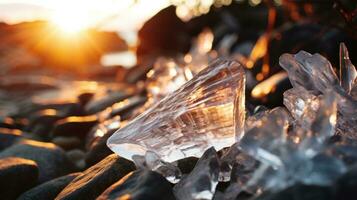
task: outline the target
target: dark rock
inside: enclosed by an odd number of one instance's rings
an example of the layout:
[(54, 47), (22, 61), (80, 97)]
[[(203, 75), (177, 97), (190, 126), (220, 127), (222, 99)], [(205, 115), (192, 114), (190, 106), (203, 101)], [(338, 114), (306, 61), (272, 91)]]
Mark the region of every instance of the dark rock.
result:
[(337, 198), (335, 199), (352, 200), (356, 199), (357, 195), (357, 166), (355, 166), (349, 171), (338, 179), (336, 182), (336, 194)]
[(198, 158), (194, 157), (189, 157), (176, 161), (178, 162), (178, 166), (182, 173), (184, 174), (188, 174), (192, 171), (196, 164), (198, 160)]
[(30, 121), (28, 125), (25, 130), (30, 132), (44, 139), (47, 139), (56, 121), (57, 121), (64, 118), (64, 117), (59, 115), (56, 110), (52, 109), (46, 109), (38, 112), (31, 116)]
[(0, 117), (0, 127), (3, 128), (7, 128), (12, 129), (16, 128), (16, 126), (15, 122), (12, 118), (8, 117)]
[(22, 132), (20, 130), (14, 129), (0, 128), (0, 151), (5, 149), (17, 142), (21, 137), (22, 139)]
[(120, 180), (111, 186), (102, 194), (96, 200), (105, 200), (126, 199), (126, 197), (132, 200), (144, 200), (148, 199), (163, 200), (175, 200), (171, 185), (166, 179), (156, 172), (146, 170), (140, 171), (131, 172)]
[(48, 143), (40, 142), (29, 140), (24, 140), (19, 143), (12, 146), (0, 152), (0, 158), (11, 157), (15, 156), (35, 161), (37, 163), (39, 170), (39, 183), (42, 183), (52, 179), (66, 174), (72, 171), (74, 167), (73, 166), (66, 156), (63, 150), (52, 143)]
[(85, 109), (86, 113), (91, 115), (103, 110), (112, 105), (127, 98), (131, 96), (131, 94), (127, 92), (121, 91), (115, 91), (117, 92), (112, 92), (108, 94), (104, 97), (98, 100), (89, 102), (85, 107)]
[(331, 187), (324, 186), (306, 185), (298, 184), (293, 186), (276, 193), (266, 193), (254, 199), (257, 200), (285, 200), (289, 199), (298, 200), (333, 200), (334, 198), (333, 191)]
[(142, 56), (147, 55), (152, 53), (165, 54), (175, 52), (187, 52), (190, 46), (191, 38), (187, 36), (185, 23), (181, 19), (177, 17), (175, 7), (171, 6), (162, 10), (144, 24), (138, 33), (140, 44), (137, 50), (137, 54), (139, 58), (139, 63)]
[(87, 200), (94, 199), (102, 193), (106, 189), (111, 185), (123, 177), (127, 174), (135, 169), (134, 165), (131, 161), (121, 158), (114, 154), (112, 154), (100, 162), (93, 166), (83, 172), (83, 174), (74, 179), (56, 198), (57, 200), (62, 199), (85, 199)]
[(56, 86), (52, 83), (42, 81), (35, 81), (23, 79), (18, 79), (14, 78), (16, 79), (8, 79), (0, 81), (0, 89), (10, 92), (21, 92), (32, 93), (45, 90), (52, 90), (57, 89), (57, 86)]
[(74, 136), (72, 137), (59, 136), (54, 138), (53, 137), (52, 142), (55, 144), (66, 150), (68, 150), (81, 147), (82, 143), (82, 142), (79, 138)]
[(111, 131), (107, 133), (94, 144), (90, 147), (89, 146), (89, 150), (87, 153), (85, 157), (85, 161), (88, 167), (93, 165), (97, 163), (101, 160), (113, 153), (108, 147), (106, 144), (107, 140), (115, 131), (116, 130), (109, 130)]
[(67, 151), (66, 154), (67, 156), (71, 161), (77, 168), (78, 169), (84, 169), (86, 164), (84, 160), (85, 154), (85, 152), (79, 149), (72, 149), (74, 150)]
[(69, 102), (71, 103), (66, 102), (60, 103), (39, 104), (30, 103), (32, 104), (26, 105), (28, 104), (19, 107), (19, 112), (14, 114), (12, 117), (17, 118), (27, 118), (42, 110), (51, 109), (55, 110), (59, 113), (64, 116), (79, 116), (84, 114), (83, 108), (79, 103), (75, 102)]
[(90, 100), (94, 97), (94, 93), (92, 93), (86, 92), (88, 93), (83, 93), (78, 96), (78, 100), (81, 105), (84, 106), (89, 102), (90, 102)]
[[(108, 117), (108, 118), (112, 118), (116, 116), (120, 116), (121, 120), (123, 121), (128, 119), (132, 113), (133, 110), (138, 107), (142, 105), (146, 102), (147, 98), (146, 97), (138, 96), (133, 96), (123, 101), (118, 103), (119, 104), (115, 104), (110, 108), (112, 109)], [(121, 104), (120, 106), (118, 105)]]
[(19, 200), (33, 200), (37, 199), (41, 200), (54, 199), (71, 181), (78, 176), (82, 174), (80, 173), (75, 173), (71, 174), (54, 179), (37, 186), (27, 191), (21, 195), (18, 199)]
[(23, 192), (32, 187), (36, 184), (38, 177), (38, 169), (37, 164), (33, 161), (21, 158), (13, 157), (8, 158), (0, 159), (0, 195), (1, 199), (14, 199), (18, 196)]
[(89, 131), (90, 131), (92, 127), (98, 123), (98, 117), (94, 115), (90, 115), (92, 116), (88, 116), (78, 117), (80, 116), (72, 117), (68, 117), (64, 119), (57, 122), (52, 132), (52, 137), (59, 136), (75, 136), (80, 138), (84, 138)]

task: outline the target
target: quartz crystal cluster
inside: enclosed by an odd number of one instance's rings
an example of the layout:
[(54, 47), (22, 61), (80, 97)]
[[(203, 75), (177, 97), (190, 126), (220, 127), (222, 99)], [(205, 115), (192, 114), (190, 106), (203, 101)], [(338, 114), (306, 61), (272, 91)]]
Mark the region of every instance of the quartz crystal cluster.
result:
[[(139, 168), (148, 168), (165, 176), (170, 182), (175, 183), (174, 190), (176, 198), (180, 200), (207, 199), (215, 199), (232, 200), (244, 192), (256, 195), (265, 191), (276, 192), (298, 183), (323, 186), (331, 185), (354, 164), (357, 164), (357, 157), (354, 153), (357, 148), (357, 78), (356, 70), (349, 58), (347, 48), (341, 43), (340, 48), (340, 77), (337, 76), (328, 60), (319, 54), (312, 54), (302, 51), (296, 54), (285, 54), (280, 57), (280, 66), (286, 70), (293, 88), (285, 91), (283, 102), (286, 107), (277, 107), (271, 110), (258, 106), (253, 113), (249, 113), (245, 120), (245, 75), (241, 65), (232, 61), (215, 61), (198, 73), (190, 80), (174, 91), (170, 92), (157, 103), (115, 133), (107, 142), (109, 147), (118, 154), (134, 161)], [(201, 157), (190, 174), (183, 174), (177, 166), (177, 161), (191, 156)], [(224, 190), (216, 188), (219, 182), (227, 182)]]
[(128, 159), (132, 159), (132, 155), (139, 155), (144, 156), (148, 150), (158, 154), (162, 160), (166, 162), (172, 162), (190, 156), (200, 157), (205, 150), (213, 146), (218, 150), (230, 146), (243, 135), (243, 131), (245, 112), (245, 79), (243, 67), (238, 63), (231, 61), (223, 61), (217, 60), (200, 72), (193, 78), (178, 89), (171, 93), (112, 135), (107, 142), (108, 146), (115, 152)]
[[(333, 136), (338, 134), (345, 138), (355, 138), (356, 130), (357, 102), (351, 91), (356, 85), (356, 71), (349, 59), (346, 47), (341, 43), (341, 71), (339, 80), (328, 60), (318, 54), (312, 55), (306, 52), (302, 51), (294, 55), (288, 54), (281, 55), (280, 64), (288, 73), (293, 88), (284, 93), (284, 104), (287, 109), (279, 107), (272, 110), (265, 110), (257, 113), (247, 119), (244, 136), (237, 147), (247, 154), (255, 158), (259, 163), (259, 167), (255, 170), (251, 167), (254, 172), (249, 171), (237, 178), (239, 179), (249, 176), (249, 180), (238, 186), (226, 191), (225, 199), (233, 199), (242, 189), (255, 193), (266, 190), (274, 191), (285, 188), (296, 183), (300, 183), (316, 185), (329, 185), (345, 172), (348, 166), (340, 157), (331, 155), (336, 144), (331, 144), (327, 141)], [(237, 180), (232, 179), (231, 185)], [(234, 169), (230, 178), (234, 176)]]

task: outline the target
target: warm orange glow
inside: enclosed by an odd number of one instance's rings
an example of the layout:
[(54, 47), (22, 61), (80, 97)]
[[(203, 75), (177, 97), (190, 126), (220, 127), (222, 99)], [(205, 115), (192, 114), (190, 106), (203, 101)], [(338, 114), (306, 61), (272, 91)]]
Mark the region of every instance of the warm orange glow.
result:
[(284, 80), (287, 76), (286, 72), (281, 72), (271, 76), (271, 77), (255, 86), (252, 91), (251, 94), (253, 98), (261, 98), (265, 96), (274, 91), (276, 86), (280, 81)]
[(249, 60), (246, 64), (247, 68), (251, 68), (253, 67), (255, 62), (259, 59), (263, 57), (267, 52), (268, 42), (268, 38), (266, 34), (263, 34), (258, 40), (255, 45), (250, 55)]
[(62, 1), (56, 3), (55, 9), (50, 19), (53, 24), (57, 27), (64, 33), (68, 35), (71, 35), (76, 34), (88, 28), (89, 28), (91, 21), (90, 22), (89, 10), (86, 9), (82, 4), (76, 3), (67, 4), (63, 3), (59, 3)]
[(209, 52), (212, 48), (212, 46), (214, 38), (213, 32), (208, 28), (205, 28), (199, 35), (197, 39), (197, 44), (198, 52), (202, 54), (205, 54)]

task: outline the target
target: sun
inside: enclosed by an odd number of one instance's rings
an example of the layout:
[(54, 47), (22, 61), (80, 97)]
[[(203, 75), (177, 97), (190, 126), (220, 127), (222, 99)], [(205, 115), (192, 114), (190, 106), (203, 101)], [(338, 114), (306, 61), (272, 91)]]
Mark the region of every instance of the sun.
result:
[(71, 8), (65, 8), (57, 7), (57, 9), (53, 11), (50, 21), (56, 27), (63, 33), (71, 35), (76, 34), (88, 28), (89, 28), (89, 15), (87, 11), (86, 10)]

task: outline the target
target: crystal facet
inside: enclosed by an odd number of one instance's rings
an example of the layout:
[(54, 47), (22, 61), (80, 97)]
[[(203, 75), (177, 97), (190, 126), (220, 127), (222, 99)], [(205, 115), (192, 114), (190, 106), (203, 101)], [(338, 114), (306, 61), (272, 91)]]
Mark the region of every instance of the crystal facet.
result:
[(203, 155), (199, 160), (196, 165), (192, 172), (186, 177), (185, 177), (174, 187), (174, 191), (175, 195), (178, 200), (206, 200), (212, 199), (216, 187), (218, 183), (219, 170), (220, 166), (220, 162), (217, 154), (214, 148), (209, 148)]
[(284, 92), (284, 104), (289, 111), (292, 116), (295, 120), (296, 123), (300, 126), (301, 126), (307, 130), (310, 128), (311, 124), (315, 117), (315, 114), (319, 106), (319, 101), (318, 97), (303, 88), (304, 87), (296, 87), (288, 90)]
[(357, 117), (356, 113), (357, 107), (357, 102), (354, 95), (356, 86), (356, 69), (349, 60), (347, 48), (342, 43), (340, 49), (341, 80), (339, 80), (333, 70), (331, 65), (327, 59), (318, 54), (312, 55), (306, 52), (302, 51), (295, 55), (287, 54), (283, 54), (280, 58), (280, 65), (288, 72), (289, 78), (294, 88), (302, 87), (309, 91), (312, 95), (325, 94), (330, 91), (338, 98), (337, 105), (338, 103), (337, 130), (338, 134), (353, 138), (357, 138)]
[[(345, 172), (345, 167), (343, 163), (337, 159), (332, 157), (322, 155), (326, 146), (326, 140), (332, 136), (335, 131), (337, 108), (337, 99), (335, 94), (331, 90), (326, 92), (323, 96), (316, 98), (303, 91), (301, 97), (304, 104), (309, 97), (319, 102), (317, 109), (311, 109), (311, 121), (302, 129), (298, 123), (288, 133), (288, 128), (294, 121), (289, 119), (288, 113), (282, 108), (276, 108), (268, 112), (258, 113), (257, 122), (251, 125), (252, 127), (246, 133), (240, 142), (240, 146), (244, 152), (250, 155), (261, 162), (258, 169), (252, 174), (247, 173), (239, 175), (242, 177), (248, 177), (249, 181), (244, 184), (239, 184), (243, 189), (258, 188), (272, 190), (279, 190), (289, 186), (298, 182), (309, 184), (326, 185), (330, 184), (340, 175)], [(299, 111), (293, 115), (298, 121), (306, 112), (303, 105), (289, 104), (288, 108), (294, 112)], [(290, 92), (284, 96), (290, 100), (285, 100), (291, 102), (298, 94), (294, 92)], [(327, 163), (331, 162), (335, 166), (331, 167), (321, 168), (321, 162)], [(236, 168), (235, 173), (240, 172)], [(231, 196), (236, 193), (230, 193)]]
[(181, 178), (182, 174), (179, 168), (173, 164), (172, 163), (168, 163), (161, 160), (158, 155), (153, 152), (149, 151), (147, 151), (145, 156), (135, 155), (132, 157), (137, 168), (142, 169), (147, 169), (158, 172), (159, 173), (172, 183), (176, 184)]
[(243, 130), (245, 114), (245, 79), (243, 67), (239, 64), (233, 61), (218, 61), (214, 62), (177, 90), (167, 96), (114, 134), (108, 139), (107, 143), (110, 148), (119, 155), (131, 160), (133, 155), (144, 155), (149, 150), (156, 153), (164, 162), (172, 162), (190, 156), (200, 157), (205, 150), (212, 146), (218, 150), (231, 145), (241, 138), (243, 134)]
[(192, 78), (192, 74), (190, 74), (190, 71), (185, 70), (185, 68), (180, 66), (172, 59), (163, 58), (159, 58), (155, 63), (153, 69), (147, 73), (147, 79), (146, 83), (149, 97), (153, 99), (153, 102), (157, 102), (163, 98), (168, 94), (173, 92), (176, 90), (190, 79)]
[(328, 88), (332, 88), (336, 84), (339, 82), (337, 76), (334, 72), (331, 65), (328, 60), (319, 54), (312, 55), (304, 51), (300, 51), (300, 52), (294, 55), (288, 54), (283, 54), (280, 58), (279, 63), (288, 73), (290, 81), (294, 88), (298, 86), (301, 86), (308, 90), (323, 92)]
[(357, 77), (357, 73), (355, 67), (351, 62), (349, 56), (349, 54), (347, 48), (344, 43), (341, 43), (340, 46), (340, 83), (342, 87), (346, 90), (349, 94)]

